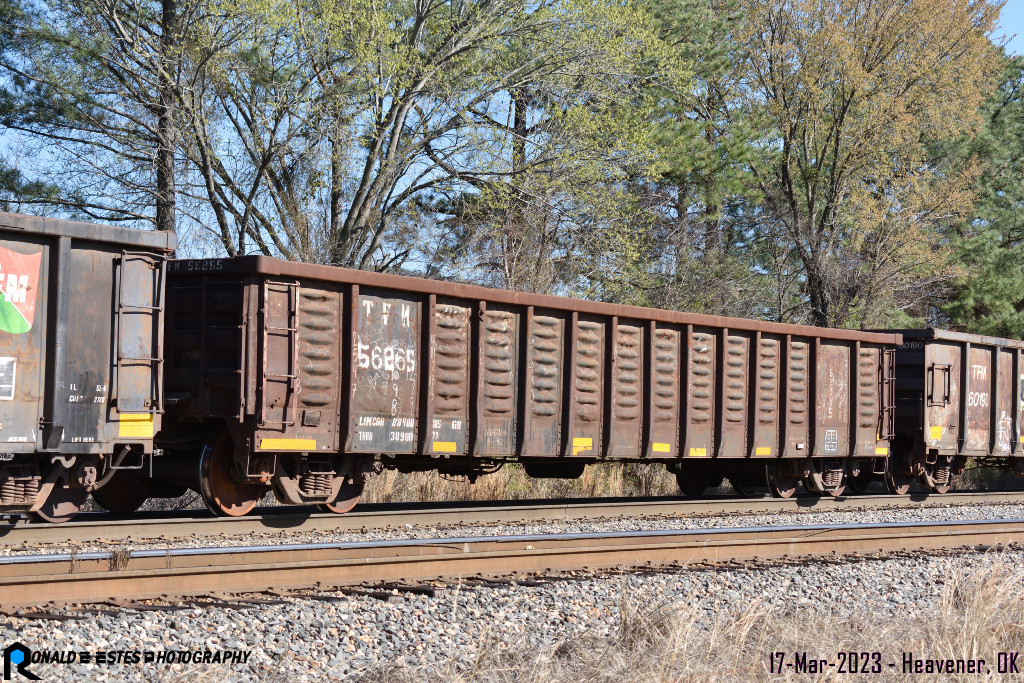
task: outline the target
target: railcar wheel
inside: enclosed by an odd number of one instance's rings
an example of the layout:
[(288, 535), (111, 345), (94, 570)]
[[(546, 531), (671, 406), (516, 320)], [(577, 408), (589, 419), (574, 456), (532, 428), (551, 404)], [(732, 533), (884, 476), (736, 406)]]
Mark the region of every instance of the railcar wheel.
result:
[(37, 521), (52, 523), (63, 523), (68, 521), (78, 514), (89, 496), (89, 491), (84, 488), (74, 488), (58, 484), (54, 486), (43, 505), (38, 509), (27, 514)]
[(351, 510), (359, 501), (365, 485), (361, 481), (358, 483), (344, 483), (341, 487), (337, 496), (333, 502), (320, 505), (317, 507), (326, 512), (331, 512), (337, 514), (342, 514)]
[(677, 483), (681, 491), (687, 496), (691, 498), (699, 498), (703, 497), (707, 488), (709, 483), (709, 479), (707, 475), (702, 473), (682, 472), (677, 472), (676, 477)]
[(747, 498), (755, 497), (758, 495), (756, 491), (757, 487), (761, 486), (762, 484), (754, 480), (737, 478), (736, 480), (730, 479), (730, 483), (735, 491), (740, 497)]
[(140, 477), (137, 472), (122, 470), (115, 473), (111, 479), (102, 487), (92, 492), (94, 501), (107, 511), (124, 514), (134, 512), (151, 496), (152, 484), (150, 480)]
[(825, 494), (835, 498), (841, 497), (846, 488), (847, 478), (844, 473), (841, 484), (830, 488), (825, 488)]
[(773, 498), (790, 498), (795, 494), (798, 481), (797, 477), (792, 471), (792, 467), (788, 462), (774, 461), (766, 464), (766, 474), (769, 492)]
[(890, 494), (899, 495), (904, 495), (908, 493), (912, 478), (910, 475), (893, 471), (890, 460), (890, 466), (887, 467), (884, 477), (886, 488)]
[(238, 482), (233, 475), (234, 463), (234, 443), (229, 433), (223, 432), (207, 440), (201, 450), (199, 465), (200, 493), (209, 510), (218, 516), (242, 516), (251, 512), (264, 494), (266, 489), (265, 485), (246, 482)]
[(866, 494), (871, 483), (874, 480), (871, 472), (866, 468), (862, 468), (858, 475), (848, 478), (848, 483), (850, 490), (857, 494)]

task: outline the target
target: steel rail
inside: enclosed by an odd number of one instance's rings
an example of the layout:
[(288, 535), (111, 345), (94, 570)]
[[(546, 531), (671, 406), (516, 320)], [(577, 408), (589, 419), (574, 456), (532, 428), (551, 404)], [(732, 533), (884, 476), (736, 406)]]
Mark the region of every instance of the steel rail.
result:
[(47, 543), (185, 538), (290, 531), (357, 531), (412, 526), (417, 527), (438, 525), (548, 522), (640, 516), (683, 516), (773, 512), (818, 511), (822, 512), (861, 509), (915, 508), (957, 505), (1024, 504), (1024, 492), (984, 492), (929, 494), (921, 492), (907, 496), (885, 495), (846, 496), (840, 498), (805, 496), (788, 499), (759, 498), (751, 499), (724, 498), (708, 499), (599, 500), (591, 499), (553, 502), (539, 501), (511, 501), (466, 504), (441, 507), (434, 505), (365, 505), (343, 515), (326, 513), (296, 512), (294, 508), (268, 508), (242, 518), (218, 518), (198, 511), (191, 515), (172, 518), (161, 516), (130, 519), (87, 519), (59, 525), (32, 523), (20, 517), (12, 517), (0, 524), (0, 544), (38, 544)]
[(65, 554), (34, 559), (7, 558), (0, 563), (0, 603), (5, 611), (50, 602), (59, 604), (219, 593), (257, 592), (272, 589), (348, 586), (371, 582), (411, 581), (487, 575), (650, 566), (681, 567), (695, 563), (859, 553), (1024, 544), (1024, 519), (956, 522), (923, 522), (904, 524), (838, 525), (587, 534), (512, 536), (412, 540), (366, 543), (303, 544), (264, 547), (204, 549), (201, 553), (178, 550), (97, 553), (92, 558)]

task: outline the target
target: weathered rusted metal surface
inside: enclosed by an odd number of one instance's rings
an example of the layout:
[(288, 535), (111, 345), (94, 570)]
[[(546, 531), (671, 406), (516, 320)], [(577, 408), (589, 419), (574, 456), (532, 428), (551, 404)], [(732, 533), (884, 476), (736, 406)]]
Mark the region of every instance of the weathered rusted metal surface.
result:
[(345, 448), (350, 452), (383, 453), (411, 453), (417, 450), (419, 382), (424, 354), (421, 346), (422, 302), (414, 294), (398, 291), (361, 288), (352, 305), (356, 329), (351, 352), (346, 357), (352, 365), (352, 384), (346, 389), (350, 392), (349, 437)]
[[(200, 280), (245, 292), (232, 333), (242, 335), (244, 349), (235, 368), (247, 389), (238, 392), (237, 415), (258, 417), (258, 425), (240, 428), (235, 440), (268, 452), (340, 450), (349, 454), (387, 454), (437, 458), (648, 459), (656, 460), (793, 457), (872, 457), (889, 447), (881, 424), (883, 383), (891, 369), (882, 361), (884, 349), (899, 339), (892, 335), (763, 323), (527, 294), (251, 257), (175, 263), (171, 270), (171, 290), (195, 288)], [(191, 400), (192, 418), (225, 416), (232, 410), (203, 413), (204, 399)]]
[(174, 247), (174, 235), (0, 213), (0, 453), (12, 454), (0, 473), (0, 505), (18, 505), (31, 497), (31, 477), (50, 464), (50, 458), (32, 459), (31, 454), (112, 455), (119, 444), (132, 444), (135, 456), (129, 462), (141, 466), (141, 453), (152, 451), (152, 440), (162, 412), (164, 255)]
[(931, 453), (942, 456), (983, 456), (1004, 457), (1020, 454), (1024, 431), (1021, 399), (1024, 385), (1021, 362), (1024, 342), (927, 328), (920, 330), (901, 330), (905, 340), (896, 353), (897, 372), (896, 386), (897, 396), (896, 431), (898, 436), (912, 446), (914, 453)]

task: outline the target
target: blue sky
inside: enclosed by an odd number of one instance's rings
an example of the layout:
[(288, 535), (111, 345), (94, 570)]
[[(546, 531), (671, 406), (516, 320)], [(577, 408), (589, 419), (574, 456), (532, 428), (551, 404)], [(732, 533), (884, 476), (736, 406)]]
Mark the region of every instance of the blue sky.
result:
[(996, 30), (996, 35), (1004, 34), (1008, 37), (1014, 36), (1008, 45), (1008, 50), (1013, 53), (1024, 56), (1024, 0), (1008, 0), (1001, 13), (1000, 29)]

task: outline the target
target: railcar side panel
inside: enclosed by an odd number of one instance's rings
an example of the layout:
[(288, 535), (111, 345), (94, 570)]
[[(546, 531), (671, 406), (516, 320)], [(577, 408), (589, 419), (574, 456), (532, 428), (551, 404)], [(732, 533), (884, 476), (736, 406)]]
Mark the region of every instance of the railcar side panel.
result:
[(845, 344), (826, 343), (822, 340), (816, 343), (815, 373), (816, 377), (815, 389), (816, 419), (812, 432), (814, 440), (813, 456), (837, 456), (850, 454), (849, 429), (851, 412), (850, 397), (850, 347)]
[[(327, 450), (353, 455), (412, 456), (418, 458), (557, 459), (732, 459), (790, 457), (872, 457), (889, 446), (881, 427), (882, 394), (888, 368), (882, 361), (883, 335), (721, 319), (508, 292), (285, 262), (261, 257), (223, 260), (214, 265), (175, 264), (173, 287), (188, 305), (221, 309), (233, 301), (241, 318), (200, 314), (210, 330), (182, 335), (175, 357), (180, 366), (206, 372), (212, 368), (198, 351), (213, 340), (243, 339), (243, 350), (230, 359), (224, 350), (215, 354), (226, 378), (243, 375), (238, 387), (226, 381), (217, 393), (206, 383), (190, 402), (193, 418), (238, 415), (242, 442), (251, 434), (257, 451), (274, 452)], [(201, 280), (200, 273), (213, 270), (218, 278)], [(188, 320), (187, 311), (177, 311), (174, 320)]]
[(572, 313), (570, 321), (570, 338), (568, 342), (569, 365), (568, 372), (568, 397), (563, 415), (566, 437), (562, 447), (562, 454), (571, 457), (593, 458), (602, 452), (602, 436), (604, 385), (603, 369), (606, 344), (605, 336), (606, 324), (598, 318)]
[(609, 434), (606, 454), (610, 457), (631, 457), (640, 451), (643, 425), (643, 394), (645, 385), (643, 367), (643, 327), (639, 322), (627, 320), (612, 320), (612, 336), (613, 340), (610, 369), (611, 392), (609, 410)]
[[(950, 343), (936, 342), (928, 346), (928, 353), (925, 382), (925, 394), (924, 398), (927, 412), (927, 421), (923, 434), (929, 446), (944, 451), (949, 454), (957, 452), (960, 432), (961, 379), (963, 376), (961, 347)], [(921, 398), (916, 394), (913, 400), (919, 405)], [(914, 360), (918, 360), (916, 353)]]
[(994, 453), (1000, 456), (1008, 456), (1012, 454), (1013, 442), (1017, 440), (1014, 433), (1015, 418), (1014, 391), (1015, 387), (1014, 366), (1014, 357), (1015, 353), (1011, 350), (1000, 348), (997, 351), (997, 385), (994, 421)]
[(781, 354), (784, 338), (757, 333), (757, 352), (754, 366), (751, 373), (751, 381), (754, 387), (751, 391), (755, 401), (751, 427), (752, 436), (749, 455), (756, 457), (774, 457), (779, 455), (780, 412), (779, 408), (782, 388), (780, 384)]
[(995, 375), (993, 365), (993, 349), (972, 346), (967, 353), (967, 362), (965, 369), (967, 373), (966, 428), (965, 445), (963, 451), (968, 454), (986, 454), (989, 450), (991, 420), (991, 410), (993, 403), (992, 382)]
[(360, 288), (353, 296), (353, 318), (356, 322), (351, 351), (348, 357), (352, 374), (349, 406), (347, 451), (355, 453), (416, 453), (419, 406), (418, 397), (423, 356), (420, 331), (423, 319), (423, 302), (414, 294), (382, 289)]
[(522, 419), (517, 440), (518, 446), (517, 455), (529, 457), (558, 457), (561, 453), (561, 420), (565, 374), (565, 339), (566, 319), (551, 312), (527, 307), (525, 311), (523, 333), (525, 337), (524, 346), (526, 350), (520, 367), (523, 389), (520, 393)]
[(464, 455), (468, 452), (470, 415), (471, 319), (471, 307), (458, 300), (438, 300), (433, 296), (430, 305), (431, 314), (426, 336), (429, 352), (427, 388), (429, 395), (425, 408), (423, 433), (428, 439), (419, 447), (422, 452), (439, 455), (444, 454)]
[(811, 421), (810, 414), (813, 404), (810, 390), (812, 371), (810, 349), (811, 345), (808, 339), (788, 337), (786, 353), (786, 368), (784, 388), (786, 394), (785, 403), (785, 430), (786, 438), (783, 455), (790, 457), (806, 457), (810, 456)]
[(749, 336), (734, 330), (724, 329), (721, 335), (722, 345), (718, 393), (720, 400), (718, 407), (718, 433), (716, 457), (747, 457), (748, 453), (747, 444), (749, 431), (748, 424), (748, 376), (751, 341)]
[(655, 458), (676, 457), (679, 453), (679, 436), (681, 428), (682, 393), (686, 390), (681, 384), (681, 373), (684, 358), (685, 328), (666, 324), (651, 323), (651, 342), (648, 384), (651, 388), (648, 409), (650, 422), (646, 431), (649, 435), (645, 449), (645, 456)]
[(46, 367), (51, 361), (47, 340), (52, 322), (48, 313), (50, 281), (50, 248), (44, 237), (0, 234), (0, 408), (3, 416), (0, 421), (0, 450), (7, 452), (32, 452), (43, 446), (39, 441), (39, 426), (44, 414), (44, 406)]
[(479, 380), (476, 396), (478, 397), (475, 415), (478, 425), (476, 433), (474, 455), (483, 456), (503, 456), (514, 452), (519, 408), (519, 391), (518, 374), (520, 350), (520, 315), (513, 307), (488, 303), (480, 303), (482, 318), (478, 332), (480, 350), (475, 363), (475, 372)]
[(330, 284), (299, 281), (268, 280), (248, 286), (248, 300), (260, 303), (256, 309), (256, 324), (246, 324), (254, 332), (248, 336), (252, 345), (244, 354), (252, 360), (256, 379), (252, 392), (254, 404), (245, 411), (255, 417), (254, 441), (256, 450), (272, 452), (335, 452), (339, 449), (341, 384), (340, 377), (343, 329), (341, 324), (343, 300), (341, 288)]
[(690, 333), (688, 343), (688, 418), (685, 425), (683, 457), (705, 458), (713, 456), (715, 443), (716, 396), (718, 382), (717, 349), (719, 345), (716, 330), (706, 327), (693, 327)]
[(854, 453), (863, 456), (888, 456), (888, 448), (878, 445), (884, 430), (881, 417), (883, 413), (882, 381), (884, 374), (884, 354), (880, 348), (856, 344), (855, 349), (857, 363), (856, 374), (856, 386), (853, 393), (855, 400), (851, 417), (855, 425), (854, 432)]
[(900, 330), (906, 339), (896, 352), (896, 434), (914, 454), (923, 457), (929, 453), (940, 456), (1008, 457), (1021, 455), (1024, 435), (1022, 398), (1024, 387), (1021, 363), (1024, 342), (927, 328), (919, 330)]

